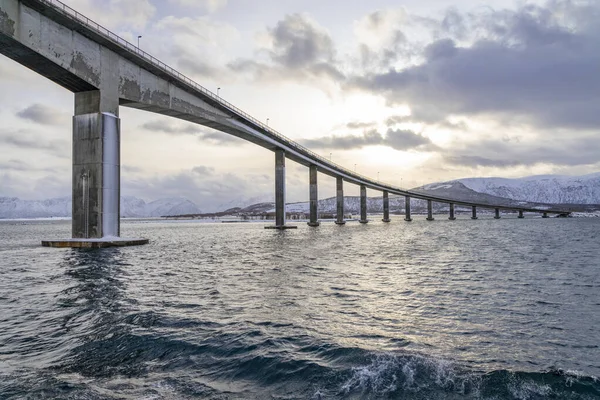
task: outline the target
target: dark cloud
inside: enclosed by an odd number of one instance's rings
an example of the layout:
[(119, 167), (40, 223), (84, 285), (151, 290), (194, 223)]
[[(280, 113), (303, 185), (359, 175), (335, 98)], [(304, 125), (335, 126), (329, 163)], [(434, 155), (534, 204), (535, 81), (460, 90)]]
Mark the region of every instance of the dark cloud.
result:
[(335, 49), (332, 39), (326, 31), (303, 14), (287, 15), (272, 28), (267, 31), (273, 45), (271, 49), (262, 49), (262, 53), (268, 55), (268, 62), (262, 62), (246, 59), (239, 59), (228, 64), (229, 68), (235, 72), (247, 72), (261, 79), (293, 79), (315, 77), (328, 79), (338, 82), (344, 79), (344, 74), (339, 70), (335, 55)]
[(575, 136), (577, 137), (564, 137), (559, 146), (554, 146), (550, 143), (526, 141), (516, 138), (502, 137), (498, 139), (486, 139), (464, 145), (455, 143), (442, 151), (442, 157), (445, 162), (453, 165), (471, 167), (498, 167), (503, 168), (519, 166), (532, 166), (542, 164), (551, 164), (557, 166), (574, 166), (593, 165), (599, 163), (598, 154), (600, 154), (600, 142), (594, 137)]
[[(435, 41), (423, 49), (423, 63), (400, 69), (391, 69), (352, 78), (349, 86), (384, 95), (390, 104), (408, 104), (412, 111), (411, 119), (428, 123), (439, 123), (452, 115), (489, 116), (500, 122), (519, 116), (530, 125), (540, 128), (565, 127), (576, 129), (595, 129), (600, 127), (600, 81), (597, 77), (600, 60), (600, 30), (591, 17), (600, 15), (600, 2), (576, 2), (553, 0), (544, 6), (526, 5), (515, 11), (505, 10), (461, 15), (452, 9), (438, 25), (437, 29), (449, 36)], [(467, 46), (457, 44), (457, 40), (468, 37), (473, 43)]]
[(0, 131), (0, 144), (4, 144), (23, 149), (33, 149), (47, 151), (58, 157), (71, 159), (71, 146), (68, 142), (48, 139), (42, 135), (33, 133), (23, 130), (17, 131)]
[(371, 122), (350, 122), (345, 125), (347, 129), (362, 129), (371, 128), (376, 127), (377, 123), (373, 121)]
[(200, 175), (209, 176), (214, 174), (215, 170), (213, 167), (201, 166), (195, 166), (192, 170), (193, 173)]
[(245, 141), (229, 134), (213, 130), (208, 131), (207, 129), (199, 125), (194, 125), (188, 124), (182, 125), (176, 121), (160, 120), (154, 120), (141, 125), (141, 128), (149, 131), (163, 133), (176, 136), (181, 135), (187, 135), (196, 136), (199, 140), (206, 141), (216, 145), (225, 144), (236, 143), (238, 144), (245, 143)]
[(59, 112), (51, 108), (41, 104), (34, 104), (18, 112), (17, 114), (20, 118), (28, 120), (39, 124), (46, 125), (60, 125), (62, 121), (61, 120), (61, 116)]
[(375, 129), (364, 131), (361, 135), (331, 136), (312, 139), (307, 139), (300, 141), (306, 146), (310, 148), (347, 150), (379, 145), (383, 146), (387, 146), (397, 150), (407, 150), (434, 151), (437, 147), (433, 144), (429, 138), (409, 130), (395, 129), (388, 129), (384, 136)]

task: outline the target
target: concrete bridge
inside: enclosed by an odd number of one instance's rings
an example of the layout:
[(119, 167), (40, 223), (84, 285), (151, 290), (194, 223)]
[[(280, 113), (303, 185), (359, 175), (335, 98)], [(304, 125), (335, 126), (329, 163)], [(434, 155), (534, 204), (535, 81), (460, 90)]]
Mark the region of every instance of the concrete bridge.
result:
[(501, 211), (517, 211), (521, 219), (524, 212), (566, 215), (568, 211), (557, 209), (538, 209), (478, 203), (434, 196), (407, 190), (360, 175), (330, 161), (284, 136), (135, 46), (56, 0), (0, 0), (0, 52), (10, 58), (53, 81), (74, 93), (72, 197), (72, 240), (43, 242), (47, 245), (88, 246), (92, 243), (125, 244), (140, 244), (146, 241), (120, 240), (119, 204), (120, 182), (120, 130), (119, 107), (124, 106), (166, 115), (210, 127), (246, 140), (273, 151), (275, 156), (276, 221), (272, 228), (281, 229), (289, 228), (285, 220), (285, 164), (287, 159), (308, 167), (310, 180), (310, 226), (318, 226), (318, 196), (317, 171), (337, 179), (337, 224), (344, 224), (344, 182), (359, 185), (361, 198), (361, 223), (367, 223), (366, 207), (367, 189), (383, 192), (383, 222), (389, 222), (389, 193), (406, 196), (406, 220), (411, 221), (410, 198), (428, 200), (428, 220), (433, 220), (432, 201), (450, 204), (450, 220), (454, 219), (454, 205), (472, 207), (472, 217), (477, 219), (477, 208), (493, 208), (498, 219)]

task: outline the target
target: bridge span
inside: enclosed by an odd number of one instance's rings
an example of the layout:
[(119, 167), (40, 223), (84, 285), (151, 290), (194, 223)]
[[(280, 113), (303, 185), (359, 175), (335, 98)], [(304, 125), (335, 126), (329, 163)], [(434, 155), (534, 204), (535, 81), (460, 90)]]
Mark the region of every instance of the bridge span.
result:
[[(389, 194), (405, 196), (406, 221), (411, 221), (411, 198), (426, 200), (428, 204), (428, 220), (433, 220), (432, 202), (450, 204), (450, 219), (454, 219), (455, 205), (472, 207), (472, 218), (477, 219), (477, 208), (495, 209), (495, 218), (500, 218), (500, 210), (515, 212), (522, 218), (524, 212), (567, 215), (569, 211), (556, 208), (542, 209), (473, 202), (430, 195), (397, 187), (356, 173), (325, 158), (289, 139), (157, 59), (57, 0), (0, 0), (0, 53), (44, 76), (74, 93), (72, 197), (72, 240), (60, 243), (71, 246), (85, 246), (120, 236), (119, 208), (120, 180), (120, 130), (119, 107), (124, 106), (166, 115), (210, 127), (254, 143), (275, 152), (275, 180), (276, 216), (274, 228), (287, 229), (285, 210), (285, 163), (287, 158), (309, 168), (310, 188), (310, 226), (319, 226), (317, 171), (336, 178), (337, 213), (336, 224), (344, 224), (344, 182), (359, 185), (361, 198), (361, 223), (367, 223), (366, 190), (370, 189), (383, 192), (383, 222), (389, 222)], [(123, 240), (119, 244), (136, 244)], [(50, 246), (56, 242), (43, 242)]]

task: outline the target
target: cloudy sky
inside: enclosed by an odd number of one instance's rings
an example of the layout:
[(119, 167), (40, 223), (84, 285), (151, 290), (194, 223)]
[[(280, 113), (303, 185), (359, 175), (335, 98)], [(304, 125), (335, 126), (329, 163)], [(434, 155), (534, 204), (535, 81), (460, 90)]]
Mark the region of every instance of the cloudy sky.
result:
[[(504, 1), (455, 0), (450, 8), (447, 0), (263, 0), (68, 0), (64, 2), (134, 43), (141, 34), (140, 47), (215, 92), (245, 111), (316, 152), (358, 172), (403, 187), (463, 177), (486, 176), (516, 177), (552, 173), (577, 175), (600, 171), (600, 2), (596, 0)], [(243, 199), (269, 200), (274, 197), (273, 153), (220, 132), (166, 117), (122, 107), (122, 193), (150, 200), (166, 197), (188, 197), (206, 211)], [(0, 55), (0, 195), (36, 199), (70, 195), (72, 93)], [(308, 199), (308, 170), (289, 161), (287, 181), (289, 202)], [(320, 198), (334, 196), (334, 179), (320, 175)], [(347, 185), (347, 194), (358, 195), (358, 188)]]

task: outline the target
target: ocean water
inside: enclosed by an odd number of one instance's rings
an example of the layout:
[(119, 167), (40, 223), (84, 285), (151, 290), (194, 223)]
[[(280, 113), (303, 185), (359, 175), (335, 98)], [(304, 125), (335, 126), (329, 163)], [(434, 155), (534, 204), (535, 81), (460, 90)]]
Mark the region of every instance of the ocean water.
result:
[(396, 217), (389, 225), (375, 219), (367, 225), (352, 223), (340, 227), (328, 222), (315, 229), (299, 222), (297, 230), (283, 231), (264, 230), (261, 223), (230, 224), (187, 222), (130, 221), (122, 223), (122, 236), (150, 238), (149, 246), (88, 250), (41, 248), (40, 239), (69, 237), (70, 222), (0, 222), (0, 399), (571, 399), (600, 399), (600, 228), (600, 219), (513, 218), (447, 221), (445, 215), (430, 223), (419, 215), (409, 224)]

